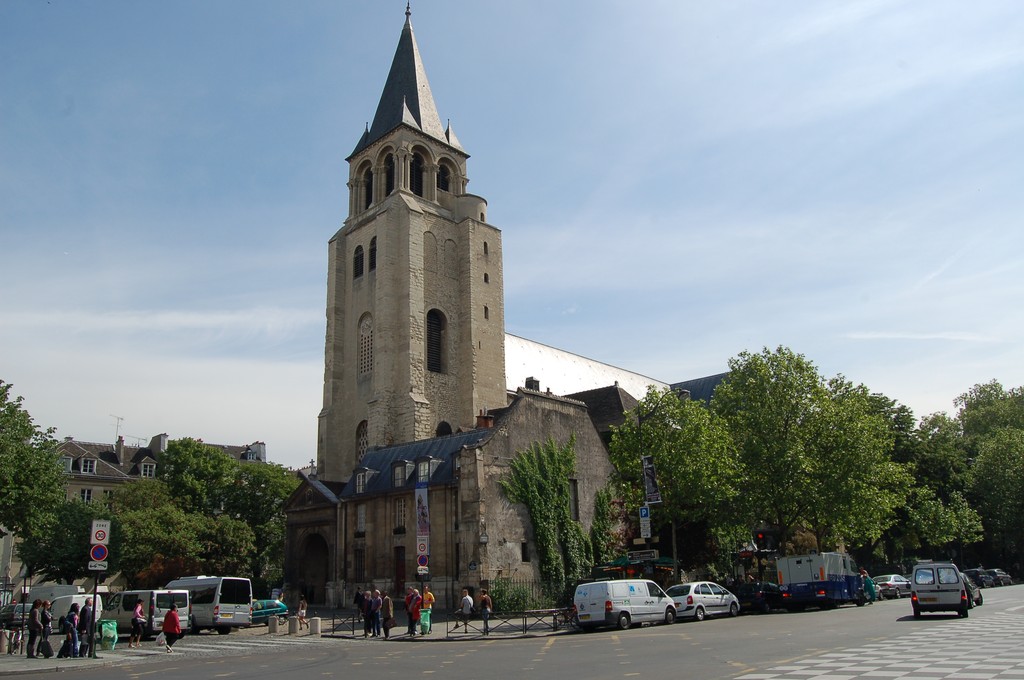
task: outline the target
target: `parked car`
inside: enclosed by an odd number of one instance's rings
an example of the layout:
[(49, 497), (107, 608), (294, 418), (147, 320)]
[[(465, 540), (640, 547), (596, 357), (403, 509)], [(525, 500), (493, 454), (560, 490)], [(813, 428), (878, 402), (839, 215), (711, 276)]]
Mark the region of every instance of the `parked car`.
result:
[(872, 578), (875, 584), (879, 599), (898, 598), (905, 596), (909, 596), (912, 588), (909, 579), (899, 574), (889, 574), (887, 575), (876, 576)]
[(996, 585), (995, 580), (992, 576), (982, 569), (975, 568), (964, 570), (962, 573), (979, 588), (992, 587)]
[(996, 586), (1011, 585), (1013, 582), (1008, 573), (1001, 569), (995, 568), (997, 569), (988, 569), (983, 571), (993, 578)]
[(773, 609), (782, 607), (782, 597), (780, 588), (777, 584), (769, 582), (753, 582), (739, 585), (735, 590), (735, 595), (738, 601), (741, 612), (753, 612), (768, 613)]
[(671, 598), (655, 582), (642, 579), (613, 579), (579, 584), (575, 590), (573, 603), (577, 622), (584, 631), (590, 631), (603, 626), (614, 626), (622, 630), (643, 622), (672, 624), (676, 621), (676, 610)]
[(21, 627), (23, 617), (27, 623), (28, 613), (31, 608), (30, 604), (26, 603), (24, 604), (7, 604), (0, 608), (0, 628), (8, 628)]
[(717, 583), (700, 581), (680, 584), (670, 587), (666, 592), (675, 604), (677, 618), (691, 618), (697, 621), (702, 621), (707, 616), (723, 615), (738, 616), (740, 609), (739, 601), (736, 596)]
[(253, 600), (252, 605), (252, 625), (266, 625), (271, 617), (278, 617), (287, 616), (289, 607), (279, 600), (273, 599), (266, 599), (264, 600)]

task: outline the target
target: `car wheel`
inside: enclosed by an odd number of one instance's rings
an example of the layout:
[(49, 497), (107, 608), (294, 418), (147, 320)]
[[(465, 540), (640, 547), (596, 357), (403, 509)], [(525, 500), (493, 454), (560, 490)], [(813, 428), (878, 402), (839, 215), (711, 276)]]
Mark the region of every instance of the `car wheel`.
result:
[(770, 605), (767, 601), (763, 601), (760, 606), (760, 612), (764, 614), (770, 613), (771, 609)]
[(977, 606), (982, 606), (984, 602), (982, 593), (979, 590), (977, 602)]
[(676, 613), (674, 608), (668, 606), (665, 613), (664, 622), (667, 624), (672, 624), (676, 622)]
[(737, 603), (734, 602), (730, 604), (729, 613), (729, 617), (734, 617), (738, 616), (739, 612), (739, 608)]
[(969, 611), (967, 607), (965, 607), (960, 609), (959, 614), (961, 618), (968, 618), (969, 614)]
[(705, 611), (702, 606), (698, 606), (695, 611), (694, 616), (695, 621), (703, 621), (705, 618)]
[(629, 628), (631, 624), (630, 618), (627, 613), (624, 612), (619, 615), (617, 622), (617, 625), (620, 630), (625, 630)]
[(920, 610), (917, 607), (913, 608), (913, 616), (916, 618), (921, 618), (922, 614)]
[(893, 597), (896, 599), (900, 599), (902, 596), (901, 590), (898, 588), (896, 588)]
[(222, 635), (226, 635), (230, 633), (231, 632), (231, 628), (226, 626), (223, 626), (216, 629), (218, 634)]

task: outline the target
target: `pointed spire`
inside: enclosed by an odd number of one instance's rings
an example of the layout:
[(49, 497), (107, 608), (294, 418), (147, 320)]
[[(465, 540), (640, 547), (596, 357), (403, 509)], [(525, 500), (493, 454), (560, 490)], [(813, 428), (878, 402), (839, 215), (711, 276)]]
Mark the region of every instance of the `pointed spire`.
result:
[(353, 155), (403, 123), (409, 124), (410, 119), (415, 123), (414, 127), (446, 144), (447, 139), (439, 118), (412, 28), (410, 6), (407, 1), (406, 19), (399, 42), (369, 133), (362, 138), (353, 153)]

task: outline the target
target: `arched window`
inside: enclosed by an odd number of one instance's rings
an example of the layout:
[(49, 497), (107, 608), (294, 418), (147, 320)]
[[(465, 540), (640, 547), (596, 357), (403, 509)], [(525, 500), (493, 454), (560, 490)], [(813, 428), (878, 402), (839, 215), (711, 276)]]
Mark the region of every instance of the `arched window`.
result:
[(485, 241), (483, 244), (483, 251), (484, 255), (488, 255), (488, 243)]
[(356, 445), (357, 461), (361, 461), (368, 447), (368, 428), (367, 421), (364, 420), (359, 423), (356, 430)]
[(360, 320), (359, 327), (359, 359), (358, 364), (360, 376), (368, 374), (373, 371), (373, 325), (371, 316), (367, 314)]
[(441, 421), (437, 426), (435, 432), (435, 436), (439, 437), (448, 435), (452, 434), (452, 428), (450, 424), (445, 421)]
[(420, 153), (414, 153), (411, 160), (410, 167), (410, 188), (415, 195), (423, 197), (424, 188), (423, 184), (424, 160)]
[(451, 173), (447, 165), (442, 164), (439, 168), (436, 183), (438, 189), (448, 192), (450, 191)]
[(484, 320), (489, 319), (489, 307), (485, 305), (483, 309), (484, 313)]
[(357, 278), (363, 276), (364, 262), (364, 252), (362, 246), (357, 246), (354, 253), (353, 262), (353, 278)]
[(445, 341), (446, 321), (444, 315), (436, 309), (432, 309), (427, 313), (426, 326), (426, 343), (427, 367), (429, 371), (443, 374), (446, 370)]
[(369, 250), (369, 256), (368, 271), (375, 271), (376, 267), (377, 251), (377, 238), (373, 237), (371, 240)]
[(364, 203), (363, 208), (366, 209), (373, 203), (373, 177), (372, 168), (368, 168), (363, 172), (364, 194)]
[(385, 195), (389, 195), (395, 190), (395, 164), (393, 154), (388, 154), (385, 159)]

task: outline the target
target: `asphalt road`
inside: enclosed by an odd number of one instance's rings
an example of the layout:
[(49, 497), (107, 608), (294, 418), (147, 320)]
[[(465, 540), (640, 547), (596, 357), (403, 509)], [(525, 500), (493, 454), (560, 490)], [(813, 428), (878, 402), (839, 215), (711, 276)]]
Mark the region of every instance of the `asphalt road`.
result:
[[(74, 669), (75, 680), (116, 680), (152, 677), (162, 680), (239, 679), (402, 678), (439, 677), (462, 678), (634, 678), (639, 677), (736, 678), (754, 680), (809, 678), (974, 678), (1024, 679), (1024, 585), (984, 590), (985, 606), (971, 610), (968, 620), (939, 614), (913, 619), (909, 599), (886, 601), (859, 608), (850, 606), (832, 610), (745, 616), (617, 631), (565, 634), (523, 639), (471, 638), (448, 640), (430, 638), (398, 641), (271, 638), (258, 630), (226, 636), (208, 635), (185, 637), (174, 655), (148, 654), (119, 665), (101, 668), (82, 667)], [(44, 678), (57, 673), (41, 673), (32, 677)]]

